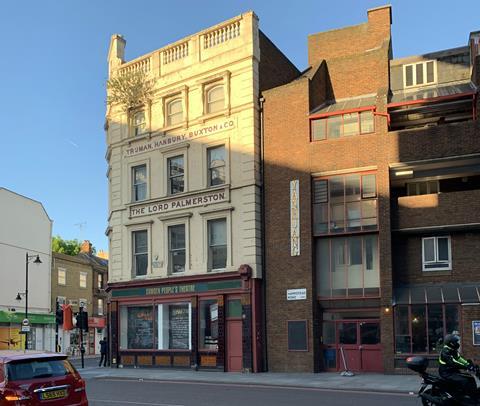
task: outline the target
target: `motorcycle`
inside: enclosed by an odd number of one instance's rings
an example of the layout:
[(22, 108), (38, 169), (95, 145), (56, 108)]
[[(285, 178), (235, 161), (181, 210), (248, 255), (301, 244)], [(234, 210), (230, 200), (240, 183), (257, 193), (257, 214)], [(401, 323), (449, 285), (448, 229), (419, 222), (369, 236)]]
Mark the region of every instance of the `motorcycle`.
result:
[[(430, 374), (426, 372), (428, 364), (428, 358), (417, 356), (407, 358), (406, 363), (409, 369), (419, 374), (422, 378), (422, 383), (418, 395), (421, 399), (422, 405), (427, 406), (441, 405), (442, 406), (480, 406), (480, 392), (479, 388), (474, 396), (467, 396), (452, 382), (435, 375)], [(475, 365), (474, 372), (475, 376), (480, 379), (480, 368)]]

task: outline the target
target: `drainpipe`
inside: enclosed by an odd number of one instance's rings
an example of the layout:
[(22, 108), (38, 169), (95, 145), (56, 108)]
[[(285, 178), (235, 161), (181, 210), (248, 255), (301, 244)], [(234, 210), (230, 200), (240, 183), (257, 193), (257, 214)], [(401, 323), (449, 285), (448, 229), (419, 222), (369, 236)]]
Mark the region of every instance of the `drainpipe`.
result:
[(267, 342), (266, 303), (266, 291), (267, 293), (266, 284), (267, 279), (266, 272), (266, 253), (265, 222), (265, 190), (264, 183), (265, 185), (264, 172), (264, 103), (265, 99), (262, 95), (259, 99), (260, 131), (260, 152), (261, 156), (260, 163), (261, 187), (261, 243), (262, 273), (262, 323), (263, 349), (262, 353), (263, 357), (263, 363), (265, 371), (268, 371)]

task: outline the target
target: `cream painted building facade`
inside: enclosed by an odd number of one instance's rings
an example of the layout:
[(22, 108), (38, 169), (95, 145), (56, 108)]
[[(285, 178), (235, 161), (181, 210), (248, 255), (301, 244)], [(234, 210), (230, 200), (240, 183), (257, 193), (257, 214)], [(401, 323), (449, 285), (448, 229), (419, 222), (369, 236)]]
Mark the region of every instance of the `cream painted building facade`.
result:
[(213, 368), (229, 371), (262, 370), (262, 310), (261, 170), (260, 166), (261, 148), (259, 97), (261, 91), (292, 79), (299, 72), (258, 28), (258, 19), (252, 11), (128, 62), (124, 60), (125, 39), (118, 35), (112, 35), (108, 59), (110, 79), (142, 72), (154, 89), (147, 102), (133, 109), (117, 104), (109, 104), (106, 115), (109, 192), (109, 226), (107, 230), (110, 244), (109, 287), (111, 294), (110, 319), (111, 361), (123, 365), (147, 365)]

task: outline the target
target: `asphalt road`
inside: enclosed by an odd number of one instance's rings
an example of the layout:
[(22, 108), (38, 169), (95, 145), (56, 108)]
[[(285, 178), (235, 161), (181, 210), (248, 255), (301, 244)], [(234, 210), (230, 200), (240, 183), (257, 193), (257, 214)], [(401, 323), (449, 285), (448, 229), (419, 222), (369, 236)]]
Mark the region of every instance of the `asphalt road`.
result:
[(288, 388), (275, 386), (242, 385), (202, 383), (130, 380), (109, 378), (93, 378), (87, 380), (87, 392), (90, 406), (107, 406), (111, 405), (122, 406), (217, 406), (305, 406), (316, 405), (348, 406), (412, 406), (421, 404), (417, 397), (405, 394), (337, 391), (305, 388)]

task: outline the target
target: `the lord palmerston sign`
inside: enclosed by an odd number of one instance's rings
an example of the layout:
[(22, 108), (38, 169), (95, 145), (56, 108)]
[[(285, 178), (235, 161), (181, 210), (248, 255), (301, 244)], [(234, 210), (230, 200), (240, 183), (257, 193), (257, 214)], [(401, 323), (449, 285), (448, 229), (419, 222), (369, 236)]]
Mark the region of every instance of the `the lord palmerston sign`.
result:
[(235, 120), (231, 119), (204, 126), (194, 130), (190, 130), (181, 134), (175, 135), (170, 135), (162, 137), (157, 137), (154, 139), (139, 143), (125, 148), (124, 153), (125, 157), (129, 157), (155, 150), (165, 147), (205, 136), (212, 135), (219, 132), (235, 128)]
[(162, 200), (130, 207), (130, 217), (132, 218), (147, 215), (164, 213), (176, 210), (200, 206), (228, 201), (229, 197), (226, 189), (219, 190), (180, 197), (175, 199)]

